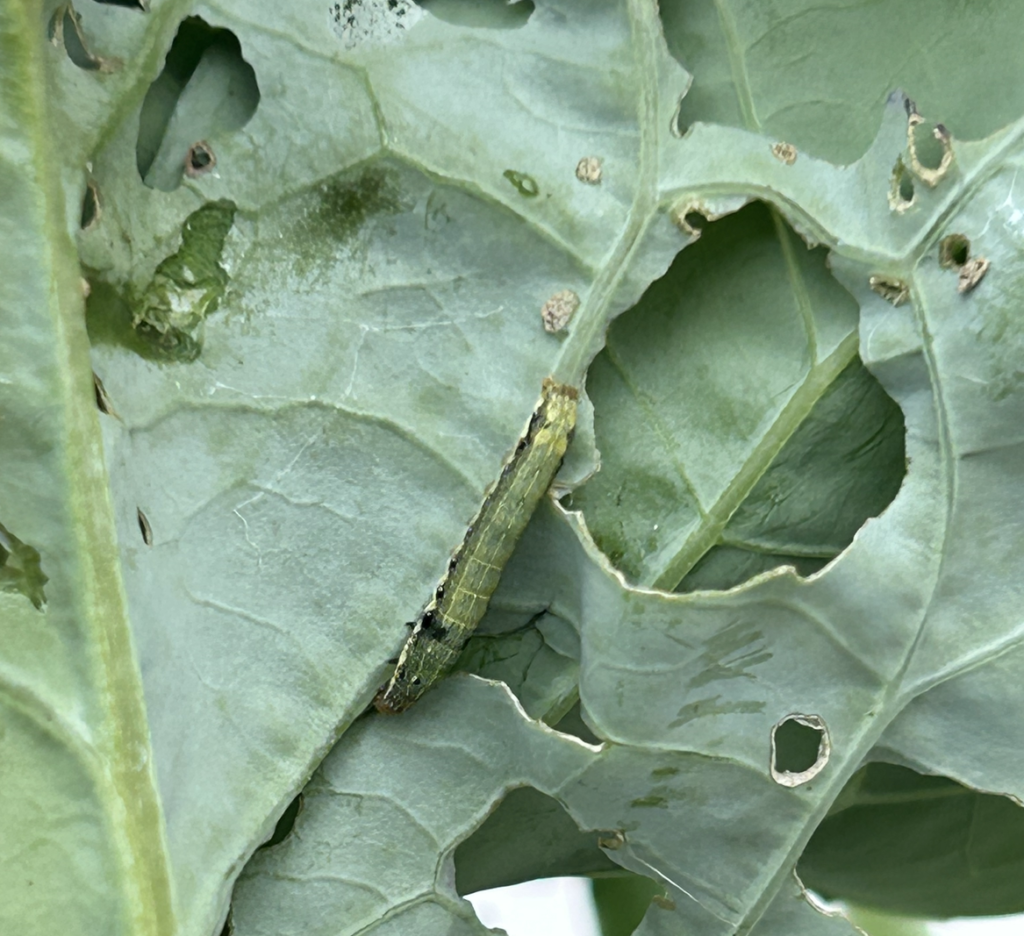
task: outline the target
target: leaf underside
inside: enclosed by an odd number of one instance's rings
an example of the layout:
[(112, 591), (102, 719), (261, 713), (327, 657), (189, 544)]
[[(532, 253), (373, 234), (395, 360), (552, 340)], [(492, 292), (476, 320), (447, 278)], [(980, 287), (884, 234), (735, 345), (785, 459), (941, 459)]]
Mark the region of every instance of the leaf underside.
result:
[[(661, 2), (629, 0), (486, 2), (363, 0), (318, 7), (240, 3), (37, 5), (18, 0), (0, 7), (0, 322), (0, 930), (196, 936), (246, 934), (484, 933), (461, 893), (549, 874), (640, 875), (653, 882), (634, 910), (638, 934), (850, 936), (851, 922), (813, 909), (794, 874), (826, 896), (919, 916), (1020, 912), (1021, 601), (1023, 331), (1020, 315), (1024, 65), (1016, 49), (1023, 11), (952, 3)], [(361, 716), (446, 567), (550, 375), (586, 391), (557, 494), (534, 515), (460, 669), (402, 717)], [(540, 310), (566, 292), (581, 300), (563, 332), (546, 332)], [(788, 750), (786, 725), (806, 728), (807, 751)], [(261, 850), (289, 803), (296, 813)]]

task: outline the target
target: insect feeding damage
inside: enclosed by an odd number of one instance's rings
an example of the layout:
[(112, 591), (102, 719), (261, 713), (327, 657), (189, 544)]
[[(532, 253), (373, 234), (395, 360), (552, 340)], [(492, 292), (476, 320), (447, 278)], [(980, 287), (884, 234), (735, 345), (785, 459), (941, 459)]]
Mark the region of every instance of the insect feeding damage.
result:
[[(821, 716), (814, 714), (791, 713), (772, 727), (771, 735), (770, 774), (773, 780), (782, 787), (793, 788), (805, 784), (816, 777), (827, 765), (831, 755), (832, 743), (827, 725)], [(803, 765), (803, 769), (792, 769), (792, 765), (787, 762), (792, 758), (792, 750), (783, 751), (781, 741), (781, 733), (794, 728), (816, 737), (817, 747), (816, 755), (811, 763)], [(788, 742), (786, 748), (792, 747)]]
[(967, 261), (959, 270), (957, 291), (962, 294), (973, 290), (989, 270), (990, 261), (983, 257), (976, 257)]
[(774, 156), (786, 165), (793, 165), (797, 159), (798, 153), (796, 147), (791, 144), (784, 142), (777, 142), (771, 148)]
[(580, 297), (573, 290), (561, 290), (550, 297), (544, 304), (541, 310), (542, 319), (545, 330), (550, 333), (557, 333), (563, 331), (572, 319), (580, 304)]
[(909, 298), (909, 286), (903, 281), (897, 278), (880, 275), (871, 275), (869, 279), (869, 285), (872, 290), (894, 306), (898, 307)]
[(373, 702), (381, 713), (392, 714), (404, 711), (453, 667), (464, 645), (483, 616), (503, 570), (537, 506), (547, 492), (559, 468), (575, 427), (578, 393), (574, 387), (557, 383), (549, 378), (543, 382), (541, 398), (523, 434), (469, 528), (433, 598), (406, 641), (393, 675)]
[(971, 256), (971, 241), (961, 233), (953, 233), (943, 238), (939, 245), (939, 261), (942, 268), (958, 271), (957, 292), (962, 294), (972, 291), (985, 276), (990, 266), (990, 261), (982, 256)]
[(600, 183), (603, 172), (601, 158), (590, 156), (581, 158), (576, 167), (575, 173), (578, 180), (586, 184), (595, 185)]

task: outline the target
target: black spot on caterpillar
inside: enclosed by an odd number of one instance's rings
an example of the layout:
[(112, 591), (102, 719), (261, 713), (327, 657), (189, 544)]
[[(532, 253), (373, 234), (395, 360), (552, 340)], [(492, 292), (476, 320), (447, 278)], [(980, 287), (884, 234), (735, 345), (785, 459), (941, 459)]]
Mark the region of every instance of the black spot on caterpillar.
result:
[(380, 691), (373, 702), (379, 711), (390, 714), (404, 711), (449, 671), (482, 617), (515, 546), (558, 471), (575, 426), (578, 394), (576, 388), (547, 379), (543, 382), (541, 398), (523, 434), (468, 529), (463, 542), (450, 561), (447, 577), (437, 586), (434, 598), (407, 639), (393, 677)]

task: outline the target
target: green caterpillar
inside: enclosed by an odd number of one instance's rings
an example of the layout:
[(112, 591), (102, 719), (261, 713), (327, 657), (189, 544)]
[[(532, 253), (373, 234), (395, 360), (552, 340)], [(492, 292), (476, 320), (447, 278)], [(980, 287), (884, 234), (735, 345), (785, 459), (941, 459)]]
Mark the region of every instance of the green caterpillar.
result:
[(576, 388), (544, 379), (541, 397), (525, 431), (467, 531), (466, 536), (450, 562), (447, 575), (437, 587), (434, 598), (413, 629), (399, 657), (394, 674), (373, 701), (379, 711), (390, 714), (402, 712), (449, 672), (483, 615), (516, 544), (556, 475), (575, 427), (578, 394)]

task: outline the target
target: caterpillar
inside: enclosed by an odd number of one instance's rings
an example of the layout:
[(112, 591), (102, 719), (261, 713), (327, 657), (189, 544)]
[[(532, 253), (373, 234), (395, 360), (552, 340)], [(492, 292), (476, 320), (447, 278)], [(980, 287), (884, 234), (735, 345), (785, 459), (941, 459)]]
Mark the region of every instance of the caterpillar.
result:
[(391, 679), (381, 688), (373, 703), (379, 712), (392, 714), (404, 711), (448, 673), (485, 612), (502, 573), (530, 519), (555, 477), (575, 428), (578, 394), (576, 388), (544, 379), (541, 396), (525, 430), (468, 529), (432, 599), (406, 641)]

